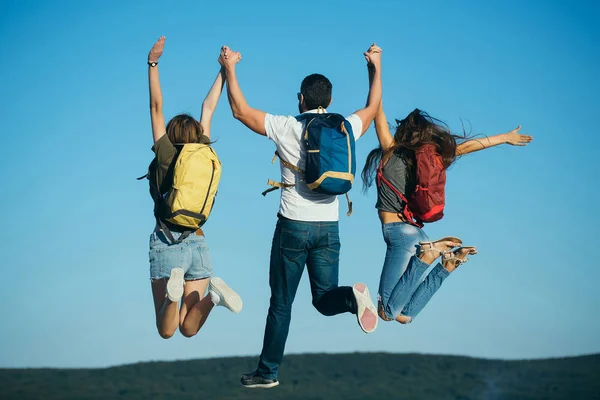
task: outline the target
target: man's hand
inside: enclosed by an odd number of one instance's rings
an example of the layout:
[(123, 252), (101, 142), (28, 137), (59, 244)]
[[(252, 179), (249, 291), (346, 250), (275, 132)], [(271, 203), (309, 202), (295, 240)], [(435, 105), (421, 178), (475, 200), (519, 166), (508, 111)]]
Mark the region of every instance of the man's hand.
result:
[(382, 49), (374, 43), (369, 47), (369, 49), (364, 54), (364, 55), (369, 67), (374, 67), (379, 68), (381, 65), (381, 57)]
[(521, 127), (520, 125), (515, 129), (510, 131), (505, 134), (505, 143), (515, 146), (525, 146), (533, 140), (533, 136), (525, 135), (519, 133)]
[(165, 38), (165, 36), (161, 36), (156, 42), (153, 46), (149, 53), (148, 58), (148, 62), (158, 62), (158, 59), (162, 56), (164, 48)]
[(220, 55), (218, 59), (219, 64), (225, 69), (233, 67), (236, 64), (242, 59), (241, 53), (232, 51), (228, 46), (222, 46)]

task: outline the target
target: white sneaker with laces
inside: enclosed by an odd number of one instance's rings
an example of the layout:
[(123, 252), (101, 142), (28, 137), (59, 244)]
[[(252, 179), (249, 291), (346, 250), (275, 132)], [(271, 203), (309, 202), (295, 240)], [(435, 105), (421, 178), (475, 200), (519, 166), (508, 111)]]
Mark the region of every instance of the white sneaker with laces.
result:
[(239, 313), (242, 309), (242, 301), (239, 295), (232, 289), (220, 278), (215, 277), (211, 279), (209, 287), (209, 293), (213, 302), (216, 306), (223, 306), (227, 308), (231, 311), (235, 313)]
[(179, 302), (183, 295), (185, 282), (184, 279), (184, 270), (181, 268), (173, 268), (169, 279), (167, 283), (167, 287), (166, 289), (169, 300), (173, 302)]

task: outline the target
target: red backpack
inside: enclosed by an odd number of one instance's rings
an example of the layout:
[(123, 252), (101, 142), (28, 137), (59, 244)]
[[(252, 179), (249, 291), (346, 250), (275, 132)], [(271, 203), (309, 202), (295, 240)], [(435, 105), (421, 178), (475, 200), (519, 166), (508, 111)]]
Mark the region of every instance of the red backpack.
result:
[(433, 144), (427, 144), (418, 149), (415, 153), (416, 165), (416, 186), (415, 191), (406, 197), (383, 176), (383, 159), (377, 171), (377, 186), (384, 184), (392, 190), (405, 204), (402, 214), (406, 218), (407, 222), (419, 227), (423, 227), (424, 221), (428, 223), (437, 221), (443, 218), (443, 212), (445, 204), (445, 193), (446, 173), (441, 157)]

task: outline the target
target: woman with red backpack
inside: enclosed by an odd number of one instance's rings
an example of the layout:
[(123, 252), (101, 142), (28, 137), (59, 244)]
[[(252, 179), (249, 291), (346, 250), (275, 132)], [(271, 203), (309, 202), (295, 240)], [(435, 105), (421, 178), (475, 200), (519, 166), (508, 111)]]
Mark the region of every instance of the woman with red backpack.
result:
[[(467, 262), (467, 256), (477, 254), (476, 247), (463, 247), (460, 238), (446, 237), (432, 242), (421, 228), (424, 222), (435, 222), (443, 217), (445, 172), (458, 156), (505, 143), (522, 147), (533, 140), (531, 136), (519, 134), (520, 126), (510, 132), (483, 139), (469, 140), (457, 145), (457, 139), (463, 138), (452, 134), (446, 125), (421, 110), (415, 109), (404, 119), (397, 122), (396, 133), (392, 136), (382, 108), (375, 119), (375, 126), (380, 146), (369, 153), (361, 176), (366, 190), (376, 181), (378, 196), (376, 206), (382, 225), (384, 239), (388, 247), (380, 280), (378, 312), (381, 319), (388, 321), (395, 320), (403, 324), (410, 323), (425, 306), (440, 287), (444, 280), (461, 264)], [(441, 263), (437, 263), (423, 280), (431, 264), (441, 257)]]

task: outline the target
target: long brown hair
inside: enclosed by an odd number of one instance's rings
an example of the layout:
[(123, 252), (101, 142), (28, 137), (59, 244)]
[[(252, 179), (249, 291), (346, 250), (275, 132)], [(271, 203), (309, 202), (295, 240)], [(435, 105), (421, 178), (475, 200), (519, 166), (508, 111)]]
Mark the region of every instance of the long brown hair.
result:
[(456, 151), (457, 143), (456, 139), (464, 139), (464, 136), (455, 135), (451, 133), (447, 125), (443, 122), (416, 108), (405, 118), (401, 120), (396, 120), (396, 130), (394, 136), (394, 144), (384, 155), (381, 147), (372, 150), (369, 154), (362, 172), (363, 188), (366, 191), (373, 183), (379, 163), (381, 162), (382, 157), (395, 153), (401, 156), (406, 163), (409, 176), (414, 176), (415, 160), (415, 151), (426, 144), (435, 144), (438, 153), (442, 156), (444, 168), (448, 168), (456, 159)]
[(171, 142), (174, 144), (197, 143), (210, 144), (210, 140), (205, 136), (203, 128), (199, 121), (198, 121), (189, 114), (180, 114), (173, 117), (168, 123), (166, 127), (166, 132)]

